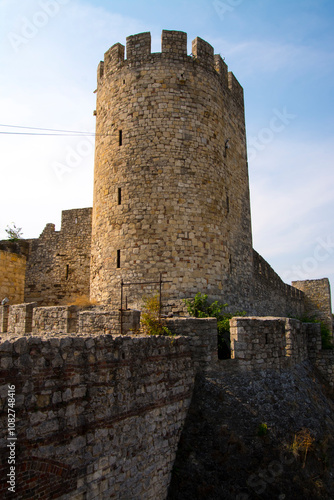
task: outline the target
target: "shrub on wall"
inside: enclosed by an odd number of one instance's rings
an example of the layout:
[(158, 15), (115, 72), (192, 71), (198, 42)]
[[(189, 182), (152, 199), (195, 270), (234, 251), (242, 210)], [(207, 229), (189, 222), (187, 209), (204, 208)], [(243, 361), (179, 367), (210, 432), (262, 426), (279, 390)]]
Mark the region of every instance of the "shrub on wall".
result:
[(305, 316), (297, 318), (302, 322), (305, 323), (318, 323), (320, 324), (321, 334), (322, 345), (322, 349), (334, 349), (334, 346), (332, 342), (332, 336), (330, 331), (326, 325), (325, 324), (325, 323), (318, 319), (314, 316), (311, 317)]
[(153, 297), (145, 298), (140, 320), (141, 324), (141, 329), (145, 334), (150, 335), (165, 335), (172, 336), (172, 334), (168, 328), (164, 325), (162, 320), (160, 316), (160, 305), (159, 300), (157, 295)]

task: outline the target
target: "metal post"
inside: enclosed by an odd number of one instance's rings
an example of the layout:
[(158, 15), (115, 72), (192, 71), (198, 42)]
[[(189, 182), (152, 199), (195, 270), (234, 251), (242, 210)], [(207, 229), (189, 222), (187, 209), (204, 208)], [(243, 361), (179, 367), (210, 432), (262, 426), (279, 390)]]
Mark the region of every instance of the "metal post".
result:
[(120, 324), (121, 336), (123, 333), (123, 278), (121, 281), (121, 300), (120, 317)]
[(162, 275), (160, 272), (159, 289), (159, 322), (161, 321), (161, 317), (162, 301)]

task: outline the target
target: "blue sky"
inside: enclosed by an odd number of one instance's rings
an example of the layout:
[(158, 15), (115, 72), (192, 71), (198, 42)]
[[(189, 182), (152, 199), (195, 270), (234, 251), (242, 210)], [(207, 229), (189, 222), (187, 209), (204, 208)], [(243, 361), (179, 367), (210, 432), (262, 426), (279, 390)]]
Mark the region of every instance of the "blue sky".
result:
[[(0, 124), (94, 133), (95, 122), (93, 111), (95, 107), (96, 69), (106, 50), (116, 42), (125, 43), (126, 36), (148, 30), (152, 35), (152, 51), (160, 51), (161, 29), (174, 29), (188, 32), (189, 54), (192, 40), (198, 35), (213, 45), (216, 53), (220, 53), (243, 87), (245, 99), (254, 248), (266, 259), (285, 281), (329, 277), (334, 284), (334, 181), (333, 168), (334, 146), (334, 3), (330, 0), (234, 0), (152, 1), (16, 0), (0, 0), (1, 65), (0, 84)], [(0, 239), (6, 237), (5, 227), (13, 222), (23, 229), (24, 238), (38, 237), (47, 222), (54, 222), (59, 230), (61, 210), (92, 206), (94, 137), (85, 136), (35, 136), (0, 133), (1, 166), (0, 189)], [(28, 130), (0, 126), (0, 132), (23, 132)]]

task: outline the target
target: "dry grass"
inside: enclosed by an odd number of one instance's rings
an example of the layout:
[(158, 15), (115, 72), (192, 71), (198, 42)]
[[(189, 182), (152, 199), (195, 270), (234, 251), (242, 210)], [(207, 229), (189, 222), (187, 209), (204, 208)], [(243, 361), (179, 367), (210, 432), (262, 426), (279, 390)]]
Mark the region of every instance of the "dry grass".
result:
[(97, 302), (93, 300), (92, 302), (89, 297), (86, 295), (81, 295), (83, 296), (78, 296), (70, 300), (66, 305), (73, 306), (71, 305), (83, 307), (88, 307), (97, 305)]
[(303, 428), (302, 430), (295, 434), (293, 443), (289, 448), (293, 455), (297, 458), (300, 456), (303, 462), (303, 469), (305, 466), (308, 451), (310, 450), (314, 442), (314, 438), (311, 435), (310, 430)]

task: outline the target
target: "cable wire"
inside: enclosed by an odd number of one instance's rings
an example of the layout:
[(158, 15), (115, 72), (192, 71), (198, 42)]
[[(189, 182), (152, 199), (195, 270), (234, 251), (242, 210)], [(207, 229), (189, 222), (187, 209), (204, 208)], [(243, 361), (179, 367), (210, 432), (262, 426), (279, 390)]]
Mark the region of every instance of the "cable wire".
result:
[(51, 136), (89, 136), (93, 137), (99, 135), (109, 135), (107, 134), (95, 134), (94, 132), (72, 131), (57, 129), (50, 129), (46, 128), (32, 127), (12, 125), (8, 125), (0, 124), (0, 127), (16, 128), (30, 130), (39, 130), (43, 132), (18, 132), (4, 131), (0, 131), (0, 134), (7, 135), (22, 135)]

